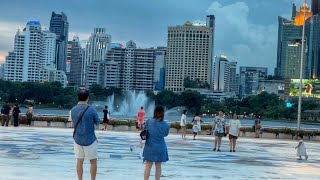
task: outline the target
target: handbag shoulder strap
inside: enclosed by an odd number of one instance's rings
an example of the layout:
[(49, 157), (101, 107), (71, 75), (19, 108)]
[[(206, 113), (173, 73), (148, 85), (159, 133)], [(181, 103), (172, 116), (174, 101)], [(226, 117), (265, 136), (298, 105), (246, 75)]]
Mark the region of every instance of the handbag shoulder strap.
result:
[(149, 119), (147, 120), (146, 120), (145, 124), (145, 128), (143, 129), (148, 130)]
[(82, 120), (85, 113), (89, 108), (91, 106), (87, 106), (85, 110), (83, 111), (78, 120), (76, 124), (75, 125), (73, 135), (74, 138), (76, 130), (77, 129), (79, 125)]

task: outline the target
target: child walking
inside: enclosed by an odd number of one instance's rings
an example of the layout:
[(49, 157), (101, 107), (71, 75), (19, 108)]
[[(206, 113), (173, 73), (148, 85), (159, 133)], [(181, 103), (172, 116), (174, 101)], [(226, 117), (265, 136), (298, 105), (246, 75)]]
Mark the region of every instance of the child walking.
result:
[(197, 135), (197, 134), (201, 132), (201, 122), (202, 122), (200, 117), (198, 113), (197, 113), (192, 121), (193, 125), (193, 129), (192, 127), (194, 136), (193, 140), (195, 140), (195, 139)]
[(294, 149), (297, 149), (297, 156), (299, 157), (298, 160), (302, 160), (302, 156), (305, 156), (306, 161), (308, 158), (308, 157), (305, 146), (303, 140), (303, 135), (299, 134), (298, 137), (300, 140), (298, 146)]

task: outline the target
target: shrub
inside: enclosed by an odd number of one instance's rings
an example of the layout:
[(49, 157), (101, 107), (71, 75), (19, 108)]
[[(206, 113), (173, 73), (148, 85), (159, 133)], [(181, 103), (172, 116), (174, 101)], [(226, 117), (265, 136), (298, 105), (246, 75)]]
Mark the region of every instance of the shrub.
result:
[(254, 130), (250, 127), (243, 127), (239, 129), (241, 130), (240, 131), (244, 132), (242, 133), (250, 132), (254, 132)]
[(180, 123), (178, 122), (174, 122), (170, 124), (170, 128), (174, 128), (178, 130), (182, 129), (181, 128)]

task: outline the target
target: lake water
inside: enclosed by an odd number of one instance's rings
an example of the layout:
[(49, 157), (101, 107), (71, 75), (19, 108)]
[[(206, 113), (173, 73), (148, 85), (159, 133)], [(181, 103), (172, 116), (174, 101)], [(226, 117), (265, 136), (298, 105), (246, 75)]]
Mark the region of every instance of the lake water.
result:
[[(34, 115), (49, 115), (68, 116), (69, 114), (69, 110), (67, 109), (40, 109), (34, 108)], [(265, 127), (289, 127), (293, 128), (297, 126), (296, 122), (282, 122), (272, 121), (262, 120), (262, 126)], [(174, 115), (170, 114), (165, 116), (165, 120), (169, 122), (180, 121), (180, 115)], [(318, 125), (314, 124), (304, 124), (302, 121), (301, 127), (307, 129), (319, 129), (320, 131), (320, 122)], [(246, 119), (241, 119), (242, 126), (246, 126), (250, 127), (254, 124), (254, 120)], [(116, 119), (134, 119), (137, 117), (122, 115), (124, 116), (119, 115), (115, 116), (114, 114), (113, 116), (111, 111), (111, 118)], [(203, 117), (202, 120), (205, 123), (212, 123), (213, 119), (214, 118)], [(103, 114), (101, 110), (97, 110), (99, 115), (99, 117), (103, 118)], [(192, 120), (192, 116), (188, 116), (186, 121), (191, 122)], [(26, 113), (27, 109), (25, 108), (21, 108), (21, 113)]]

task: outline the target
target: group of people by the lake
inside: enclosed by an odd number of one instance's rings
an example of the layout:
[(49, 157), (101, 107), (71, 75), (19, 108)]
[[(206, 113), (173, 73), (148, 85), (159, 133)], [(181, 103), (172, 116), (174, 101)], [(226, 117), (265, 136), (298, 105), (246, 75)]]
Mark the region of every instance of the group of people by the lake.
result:
[[(13, 105), (11, 105), (7, 102), (6, 102), (1, 109), (2, 119), (1, 125), (4, 126), (8, 127), (9, 125), (10, 124), (14, 126), (14, 127), (18, 127), (20, 123), (19, 117), (21, 112), (19, 105), (17, 103)], [(27, 111), (25, 117), (26, 115), (27, 125), (30, 126), (31, 124), (31, 123), (33, 115), (33, 108), (32, 104), (29, 104), (27, 107)], [(10, 122), (11, 120), (11, 124)]]
[[(212, 133), (215, 137), (214, 146), (213, 151), (221, 151), (220, 149), (222, 141), (222, 138), (227, 136), (228, 135), (229, 135), (230, 145), (230, 152), (236, 152), (236, 141), (240, 136), (240, 132), (241, 124), (238, 118), (238, 115), (234, 113), (231, 120), (227, 124), (223, 111), (219, 111), (216, 116), (213, 120), (212, 125), (212, 129), (210, 133), (211, 135)], [(193, 117), (193, 118), (191, 122), (193, 126), (192, 128), (193, 134), (193, 140), (195, 140), (197, 135), (201, 132), (201, 123), (203, 123), (198, 113)], [(180, 124), (181, 128), (181, 133), (182, 139), (186, 140), (187, 112), (187, 110), (184, 110), (182, 115), (181, 118)]]
[[(73, 139), (74, 137), (74, 151), (77, 162), (77, 171), (78, 179), (82, 180), (83, 176), (83, 164), (85, 159), (90, 160), (90, 171), (92, 180), (96, 179), (97, 167), (97, 163), (98, 141), (95, 134), (95, 125), (100, 125), (100, 120), (96, 111), (93, 107), (87, 104), (89, 97), (89, 92), (83, 89), (79, 91), (78, 96), (79, 103), (71, 109), (70, 118), (74, 126)], [(170, 127), (164, 120), (164, 109), (162, 106), (158, 106), (154, 109), (153, 118), (150, 119), (144, 122), (144, 112), (142, 107), (137, 117), (143, 116), (143, 119), (138, 119), (139, 127), (141, 127), (142, 131), (147, 132), (147, 137), (145, 140), (143, 154), (143, 161), (145, 164), (144, 178), (145, 180), (149, 179), (152, 166), (155, 164), (156, 170), (155, 179), (159, 180), (161, 176), (161, 163), (169, 160), (168, 152), (165, 140), (165, 137), (168, 136)], [(109, 113), (105, 110), (106, 115)], [(103, 123), (107, 123), (105, 120)]]
[[(90, 160), (90, 172), (92, 180), (96, 180), (97, 168), (98, 146), (98, 141), (95, 132), (95, 125), (99, 125), (101, 123), (98, 115), (94, 107), (88, 105), (89, 92), (83, 89), (78, 92), (78, 104), (71, 109), (69, 118), (73, 125), (74, 152), (77, 160), (77, 171), (78, 179), (82, 180), (83, 176), (83, 166), (84, 160)], [(169, 135), (170, 127), (164, 120), (165, 109), (161, 106), (157, 106), (154, 110), (152, 119), (145, 120), (145, 112), (143, 107), (141, 107), (137, 115), (137, 124), (141, 137), (140, 146), (143, 150), (141, 156), (145, 164), (144, 179), (148, 180), (149, 178), (152, 166), (155, 165), (155, 179), (159, 180), (161, 176), (161, 166), (163, 162), (167, 162), (169, 158), (165, 137)], [(222, 138), (228, 136), (230, 143), (230, 152), (236, 152), (236, 146), (237, 140), (240, 136), (241, 123), (236, 113), (233, 114), (231, 119), (227, 122), (226, 118), (223, 111), (219, 111), (213, 120), (211, 133), (215, 136), (213, 151), (221, 151)], [(3, 114), (5, 118), (3, 118), (2, 125), (8, 126), (8, 119), (10, 115), (10, 110), (16, 127), (20, 110), (16, 104), (12, 109), (7, 102), (1, 110), (1, 114)], [(194, 141), (201, 130), (201, 123), (203, 123), (199, 114), (196, 114), (191, 121)], [(181, 119), (180, 124), (182, 132), (182, 139), (187, 140), (187, 110), (184, 110)], [(299, 135), (300, 142), (296, 148), (299, 159), (300, 161), (304, 155), (307, 160), (308, 157), (303, 140), (303, 136)], [(106, 106), (104, 110), (103, 126), (102, 130), (106, 130), (110, 119), (110, 112)], [(261, 127), (261, 121), (260, 117), (255, 121), (254, 128), (259, 138)], [(29, 105), (27, 114), (26, 114), (29, 126), (32, 118), (32, 105)]]

